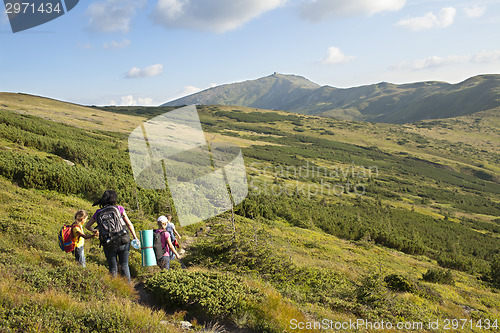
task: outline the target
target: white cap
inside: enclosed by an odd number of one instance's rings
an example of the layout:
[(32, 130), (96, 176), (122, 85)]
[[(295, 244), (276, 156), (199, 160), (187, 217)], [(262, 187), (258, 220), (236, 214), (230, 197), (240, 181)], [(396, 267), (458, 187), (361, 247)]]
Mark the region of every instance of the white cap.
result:
[(168, 222), (168, 221), (167, 217), (162, 215), (162, 216), (159, 217), (157, 221), (160, 222)]

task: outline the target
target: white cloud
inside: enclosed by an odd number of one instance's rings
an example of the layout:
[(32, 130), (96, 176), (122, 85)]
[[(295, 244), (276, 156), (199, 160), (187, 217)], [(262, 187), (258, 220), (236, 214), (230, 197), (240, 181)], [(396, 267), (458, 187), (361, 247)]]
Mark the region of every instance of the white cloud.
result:
[(147, 106), (153, 106), (154, 104), (153, 99), (148, 97), (144, 98), (140, 98), (139, 96), (138, 101), (138, 102), (140, 105)]
[(130, 40), (126, 39), (124, 39), (120, 42), (118, 42), (114, 40), (108, 43), (107, 41), (103, 46), (104, 49), (120, 49), (128, 46), (131, 44)]
[(305, 19), (313, 22), (320, 21), (329, 17), (342, 17), (349, 16), (366, 15), (370, 16), (385, 11), (397, 11), (403, 8), (407, 0), (382, 0), (378, 1), (372, 0), (351, 0), (347, 1), (343, 0), (310, 0), (301, 5), (299, 8), (301, 16)]
[(477, 18), (483, 16), (486, 11), (486, 7), (485, 6), (481, 6), (475, 5), (474, 6), (465, 8), (464, 11), (467, 17), (472, 18)]
[(155, 64), (142, 69), (135, 67), (129, 70), (125, 75), (126, 78), (140, 78), (157, 76), (163, 73), (163, 65), (161, 64)]
[(185, 86), (180, 90), (177, 91), (167, 99), (167, 101), (171, 101), (184, 97), (188, 96), (206, 89), (217, 86), (217, 84), (213, 83), (211, 83), (209, 87), (205, 88), (201, 88), (194, 86)]
[(89, 28), (92, 30), (102, 32), (121, 32), (128, 33), (130, 29), (132, 19), (135, 15), (138, 9), (143, 8), (148, 0), (102, 0), (104, 1), (94, 2), (90, 4), (85, 14), (89, 17)]
[(346, 56), (339, 48), (335, 47), (329, 47), (327, 56), (320, 62), (323, 64), (335, 64), (348, 62), (354, 59), (356, 57), (352, 56)]
[(201, 91), (203, 89), (193, 86), (185, 86), (182, 91), (179, 95), (182, 96), (187, 96)]
[(220, 33), (236, 29), (255, 18), (284, 4), (288, 0), (205, 0), (201, 1), (191, 0), (158, 0), (157, 4), (152, 16), (156, 23), (167, 28), (182, 28), (205, 31), (210, 31)]
[(456, 9), (452, 7), (447, 7), (440, 10), (437, 16), (432, 12), (427, 12), (424, 16), (404, 19), (399, 21), (397, 25), (401, 26), (406, 27), (414, 31), (424, 30), (436, 27), (447, 27), (453, 24), (456, 13)]
[[(126, 96), (122, 96), (121, 99), (119, 106), (153, 106), (154, 102), (152, 98), (147, 97), (143, 98), (140, 97), (136, 98), (132, 95), (128, 95)], [(115, 101), (113, 99), (111, 105), (116, 105)]]
[(412, 66), (414, 70), (428, 69), (442, 67), (454, 64), (466, 63), (470, 60), (469, 56), (452, 55), (447, 57), (432, 56), (424, 59), (416, 60)]
[(120, 106), (136, 106), (137, 104), (137, 102), (132, 95), (127, 95), (129, 96), (122, 96), (121, 99)]
[(496, 62), (500, 60), (500, 50), (486, 51), (488, 50), (482, 50), (472, 56), (472, 61), (476, 63), (492, 63)]
[(430, 69), (439, 68), (456, 64), (476, 63), (491, 63), (500, 62), (500, 50), (493, 50), (491, 51), (483, 50), (471, 55), (453, 55), (445, 57), (435, 56), (428, 57), (423, 59), (419, 59), (412, 62), (402, 62), (391, 67), (394, 70), (400, 70), (407, 69), (416, 71)]

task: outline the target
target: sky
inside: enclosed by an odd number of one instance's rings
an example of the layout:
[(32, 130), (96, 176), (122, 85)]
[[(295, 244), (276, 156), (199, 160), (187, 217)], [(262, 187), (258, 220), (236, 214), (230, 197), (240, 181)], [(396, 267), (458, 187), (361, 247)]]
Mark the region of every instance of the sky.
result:
[(384, 82), (400, 84), (424, 81), (439, 81), (458, 83), (478, 74), (500, 74), (500, 1), (480, 0), (344, 0), (81, 0), (76, 7), (57, 19), (25, 31), (13, 33), (4, 9), (0, 14), (0, 91), (27, 93), (85, 105), (144, 105), (153, 106), (218, 85), (250, 80), (278, 73), (300, 75), (318, 84), (346, 88)]

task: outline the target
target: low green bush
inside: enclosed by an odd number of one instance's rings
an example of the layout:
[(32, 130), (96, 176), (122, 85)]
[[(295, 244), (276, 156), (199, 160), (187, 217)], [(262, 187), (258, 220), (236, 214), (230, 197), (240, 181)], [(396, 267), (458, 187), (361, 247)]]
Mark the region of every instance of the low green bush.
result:
[(454, 283), (453, 274), (452, 276), (451, 270), (434, 269), (430, 269), (425, 273), (423, 274), (422, 278), (423, 280), (428, 282), (444, 284), (453, 285)]
[(497, 255), (493, 260), (491, 263), (491, 271), (490, 275), (493, 283), (499, 287), (500, 287), (500, 255)]
[(196, 321), (200, 320), (207, 323), (215, 321), (244, 329), (248, 329), (252, 332), (262, 332), (275, 333), (288, 332), (292, 318), (301, 322), (307, 321), (307, 316), (291, 302), (272, 286), (257, 279), (250, 279), (245, 280), (229, 272), (171, 269), (167, 271), (161, 271), (144, 282), (146, 290), (155, 296), (161, 305), (168, 309), (176, 311), (185, 311), (188, 317), (194, 317)]
[(401, 292), (411, 292), (415, 291), (415, 285), (407, 278), (397, 274), (392, 274), (385, 277), (384, 280), (386, 283), (388, 288), (394, 291)]
[(243, 284), (241, 280), (234, 275), (229, 273), (176, 270), (164, 270), (150, 278), (145, 283), (145, 287), (149, 291), (167, 308), (179, 310), (180, 309), (189, 310), (198, 317), (210, 320), (226, 320), (238, 317), (245, 311), (249, 303), (253, 297), (257, 297), (254, 290)]
[(355, 294), (357, 299), (359, 303), (371, 306), (377, 307), (381, 307), (385, 302), (385, 295), (387, 291), (384, 281), (379, 274), (371, 274), (365, 276), (361, 278), (360, 284), (356, 287)]

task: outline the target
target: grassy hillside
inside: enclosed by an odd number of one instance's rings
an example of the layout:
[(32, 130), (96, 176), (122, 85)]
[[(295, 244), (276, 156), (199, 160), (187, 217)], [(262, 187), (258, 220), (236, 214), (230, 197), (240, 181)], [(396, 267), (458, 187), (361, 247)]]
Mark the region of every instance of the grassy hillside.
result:
[[(160, 108), (88, 108), (73, 115), (69, 110), (59, 123), (37, 117), (37, 98), (31, 97), (31, 102), (23, 105), (21, 111), (0, 108), (0, 248), (1, 282), (0, 325), (2, 330), (55, 332), (72, 330), (81, 331), (177, 331), (181, 318), (194, 322), (196, 330), (216, 331), (220, 324), (230, 331), (238, 330), (276, 332), (295, 331), (292, 324), (318, 321), (347, 322), (362, 319), (368, 322), (421, 322), (423, 326), (412, 330), (429, 330), (428, 323), (439, 319), (442, 330), (446, 320), (466, 319), (472, 323), (493, 324), (500, 319), (500, 297), (494, 283), (500, 245), (498, 147), (498, 114), (494, 111), (471, 117), (416, 123), (402, 126), (343, 121), (264, 110), (216, 106), (202, 107), (199, 111), (208, 140), (236, 142), (242, 146), (251, 191), (249, 197), (235, 208), (235, 229), (229, 214), (181, 229), (186, 250), (183, 270), (177, 263), (169, 273), (141, 267), (139, 251), (131, 252), (131, 269), (134, 281), (155, 296), (162, 310), (154, 310), (141, 303), (143, 297), (121, 280), (108, 278), (102, 251), (93, 241), (86, 241), (87, 269), (77, 267), (74, 260), (57, 248), (55, 235), (61, 224), (69, 222), (77, 208), (92, 211), (91, 202), (105, 189), (115, 187), (137, 230), (153, 228), (156, 215), (174, 211), (169, 192), (139, 189), (135, 186), (126, 150), (127, 131), (60, 124), (94, 114), (121, 119), (124, 112), (132, 125), (169, 110)], [(479, 327), (465, 325), (463, 331), (480, 331)], [(356, 331), (371, 331), (362, 326)], [(59, 318), (74, 317), (74, 321)]]
[(32, 114), (45, 119), (87, 129), (98, 130), (110, 130), (116, 132), (128, 133), (143, 122), (146, 119), (139, 117), (132, 117), (125, 115), (119, 116), (113, 113), (109, 113), (93, 108), (78, 105), (59, 101), (53, 99), (19, 93), (0, 93), (0, 109), (23, 114)]
[[(72, 256), (63, 252), (58, 248), (56, 235), (63, 223), (70, 223), (76, 210), (84, 208), (91, 212), (91, 203), (79, 198), (45, 190), (23, 189), (2, 177), (0, 177), (0, 226), (1, 230), (0, 241), (0, 331), (35, 332), (90, 332), (94, 331), (119, 332), (127, 331), (148, 332), (182, 332), (173, 324), (174, 320), (163, 313), (138, 304), (136, 291), (123, 280), (110, 278), (104, 265), (105, 260), (95, 241), (87, 241), (85, 249), (88, 261), (86, 270), (79, 267)], [(138, 254), (132, 252), (132, 260), (137, 262)], [(170, 319), (168, 325), (161, 325), (160, 321)]]

